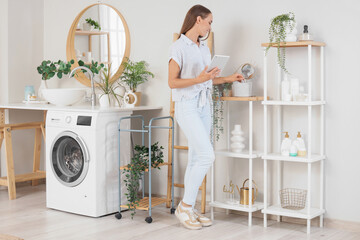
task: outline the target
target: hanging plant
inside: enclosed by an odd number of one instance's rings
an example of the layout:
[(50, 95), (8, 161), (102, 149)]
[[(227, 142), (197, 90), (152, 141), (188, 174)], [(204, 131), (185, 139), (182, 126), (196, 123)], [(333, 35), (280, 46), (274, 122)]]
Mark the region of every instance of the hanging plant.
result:
[(219, 85), (214, 85), (213, 90), (212, 96), (213, 100), (213, 106), (212, 119), (213, 129), (211, 139), (215, 139), (217, 141), (219, 140), (221, 133), (222, 135), (224, 131), (223, 124), (223, 114), (224, 110), (223, 108), (224, 102), (220, 99), (222, 96), (222, 92)]
[(271, 20), (271, 24), (269, 28), (269, 41), (270, 43), (266, 50), (266, 55), (271, 45), (271, 43), (276, 43), (277, 47), (277, 62), (280, 67), (284, 72), (289, 74), (289, 73), (285, 66), (286, 54), (286, 52), (285, 47), (280, 47), (280, 46), (282, 42), (285, 46), (286, 45), (286, 41), (285, 41), (287, 34), (292, 32), (295, 26), (295, 17), (294, 13), (291, 12), (277, 16)]
[[(130, 211), (132, 211), (131, 218), (136, 214), (136, 206), (139, 206), (139, 201), (141, 200), (139, 196), (140, 179), (145, 170), (147, 170), (149, 166), (149, 148), (145, 146), (136, 145), (134, 148), (135, 153), (130, 162), (124, 170), (123, 173), (126, 176), (124, 181), (128, 192), (124, 194), (126, 195), (128, 201), (127, 205)], [(158, 145), (158, 141), (155, 144), (151, 145), (151, 166), (156, 169), (160, 169), (159, 165), (164, 162), (163, 147)]]
[(223, 97), (231, 97), (232, 91), (232, 87), (233, 83), (223, 83), (225, 84), (221, 84), (223, 85), (223, 89), (222, 94), (223, 92)]

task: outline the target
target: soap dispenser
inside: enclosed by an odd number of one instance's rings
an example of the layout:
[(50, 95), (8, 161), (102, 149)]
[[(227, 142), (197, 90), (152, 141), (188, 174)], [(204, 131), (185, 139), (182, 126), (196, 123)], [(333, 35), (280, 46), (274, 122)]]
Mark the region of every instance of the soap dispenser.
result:
[(301, 132), (298, 132), (296, 141), (297, 151), (297, 155), (302, 157), (306, 156), (306, 150), (305, 143), (301, 135)]
[(281, 147), (281, 155), (284, 156), (289, 156), (290, 153), (291, 141), (289, 138), (289, 136), (288, 132), (283, 132), (285, 133), (285, 137), (282, 142)]
[(291, 145), (290, 150), (290, 156), (292, 157), (296, 157), (297, 155), (297, 151), (298, 149), (296, 145), (296, 141), (295, 139)]

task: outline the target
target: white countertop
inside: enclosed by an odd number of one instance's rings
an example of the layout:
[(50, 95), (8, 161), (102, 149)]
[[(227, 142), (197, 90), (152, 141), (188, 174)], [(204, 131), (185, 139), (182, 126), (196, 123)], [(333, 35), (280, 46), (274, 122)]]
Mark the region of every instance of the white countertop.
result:
[(117, 107), (103, 108), (97, 106), (93, 108), (90, 104), (85, 105), (63, 106), (58, 106), (51, 104), (47, 104), (15, 103), (9, 103), (7, 104), (0, 104), (0, 108), (9, 109), (35, 110), (44, 110), (65, 111), (75, 111), (80, 112), (84, 111), (89, 112), (118, 112), (116, 111), (122, 112), (152, 110), (160, 110), (163, 108), (161, 107), (146, 106), (142, 106), (131, 108), (121, 108)]

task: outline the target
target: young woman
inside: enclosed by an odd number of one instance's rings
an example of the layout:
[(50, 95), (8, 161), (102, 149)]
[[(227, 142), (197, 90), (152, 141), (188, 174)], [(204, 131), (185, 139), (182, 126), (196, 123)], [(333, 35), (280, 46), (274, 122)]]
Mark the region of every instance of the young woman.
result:
[(209, 226), (212, 224), (211, 220), (199, 214), (194, 208), (198, 190), (208, 170), (211, 166), (215, 158), (213, 148), (210, 140), (211, 120), (211, 109), (210, 105), (212, 85), (244, 80), (241, 74), (234, 74), (227, 77), (218, 77), (220, 70), (216, 68), (208, 72), (207, 69), (211, 61), (211, 55), (208, 47), (201, 39), (210, 33), (213, 19), (211, 11), (203, 6), (199, 5), (195, 5), (188, 12), (186, 16), (181, 30), (179, 39), (173, 43), (170, 49), (169, 64), (169, 75), (168, 82), (169, 86), (172, 90), (172, 100), (175, 101), (175, 117), (180, 127), (187, 138), (189, 149), (188, 163), (185, 174), (184, 180), (185, 192), (182, 200), (176, 210), (175, 214), (180, 221), (186, 228), (193, 229), (200, 229), (204, 226)]

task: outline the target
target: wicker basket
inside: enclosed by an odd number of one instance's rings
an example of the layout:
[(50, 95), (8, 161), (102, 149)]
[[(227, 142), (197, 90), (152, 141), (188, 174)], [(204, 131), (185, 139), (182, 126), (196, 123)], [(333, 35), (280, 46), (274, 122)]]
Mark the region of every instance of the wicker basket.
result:
[(280, 190), (280, 194), (281, 206), (283, 208), (295, 210), (300, 210), (305, 208), (307, 195), (307, 190), (291, 188), (288, 188)]

